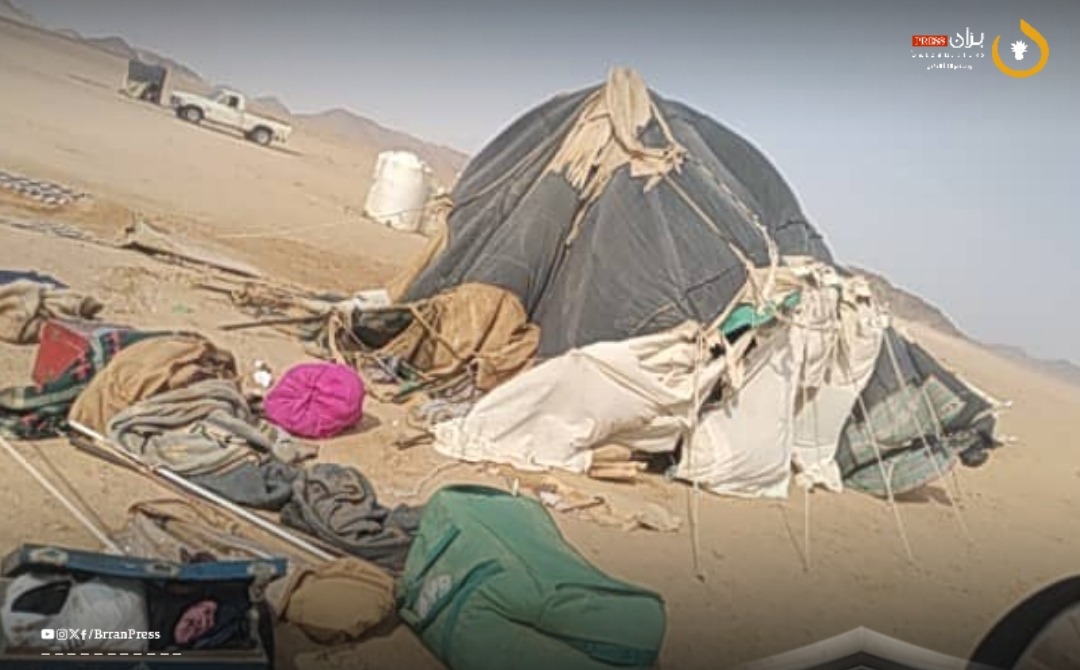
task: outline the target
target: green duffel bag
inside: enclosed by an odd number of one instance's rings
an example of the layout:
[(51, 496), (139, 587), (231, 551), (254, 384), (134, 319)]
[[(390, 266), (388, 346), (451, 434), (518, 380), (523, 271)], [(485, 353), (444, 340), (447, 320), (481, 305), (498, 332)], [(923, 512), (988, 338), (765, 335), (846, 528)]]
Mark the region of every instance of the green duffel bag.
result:
[(399, 614), (434, 654), (453, 670), (554, 670), (610, 670), (614, 668), (653, 668), (665, 634), (666, 616), (661, 596), (606, 576), (566, 543), (546, 509), (537, 501), (487, 487), (457, 486), (442, 488), (427, 502), (418, 534), (410, 550), (398, 593)]

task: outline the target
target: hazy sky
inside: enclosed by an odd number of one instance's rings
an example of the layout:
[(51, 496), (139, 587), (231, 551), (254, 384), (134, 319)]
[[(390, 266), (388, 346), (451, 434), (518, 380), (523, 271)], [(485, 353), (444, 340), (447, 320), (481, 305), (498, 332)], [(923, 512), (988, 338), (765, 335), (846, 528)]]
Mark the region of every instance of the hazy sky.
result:
[[(1080, 360), (1080, 219), (1080, 1), (895, 2), (866, 0), (716, 1), (559, 0), (555, 2), (354, 1), (190, 0), (179, 2), (124, 0), (14, 0), (52, 28), (71, 28), (92, 36), (116, 35), (187, 63), (209, 80), (234, 84), (253, 94), (275, 94), (297, 112), (345, 106), (390, 126), (473, 153), (520, 114), (556, 93), (598, 83), (613, 64), (634, 66), (659, 93), (690, 104), (746, 135), (773, 160), (798, 193), (808, 214), (841, 260), (876, 270), (943, 307), (967, 332), (986, 341), (1018, 344), (1036, 355)], [(943, 61), (914, 58), (911, 40), (913, 34), (956, 34), (969, 28), (984, 46), (947, 51), (987, 54), (981, 59)], [(1021, 17), (1045, 35), (1052, 54), (1043, 72), (1024, 80), (998, 72), (990, 57), (990, 43), (1000, 33), (1003, 58), (1018, 70), (1038, 60), (1040, 49), (1018, 30)], [(1006, 46), (1022, 38), (1031, 46), (1023, 61), (1015, 61)], [(930, 62), (967, 62), (973, 70), (926, 70)]]

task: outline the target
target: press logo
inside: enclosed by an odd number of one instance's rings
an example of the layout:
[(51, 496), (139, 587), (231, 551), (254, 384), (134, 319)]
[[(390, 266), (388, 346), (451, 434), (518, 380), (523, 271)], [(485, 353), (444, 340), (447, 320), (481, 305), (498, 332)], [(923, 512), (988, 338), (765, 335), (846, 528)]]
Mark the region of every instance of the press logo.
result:
[[(1044, 68), (1048, 60), (1050, 51), (1047, 39), (1032, 26), (1021, 18), (1020, 23), (1020, 31), (1036, 45), (1040, 50), (1039, 60), (1032, 67), (1025, 69), (1014, 69), (1006, 64), (999, 52), (1000, 35), (996, 36), (991, 47), (991, 54), (996, 67), (1006, 75), (1016, 78), (1025, 78), (1035, 75)], [(1027, 53), (1029, 46), (1026, 42), (1019, 40), (1011, 44), (1010, 49), (1015, 61), (1022, 61)]]
[[(984, 45), (985, 33), (981, 31), (976, 33), (970, 27), (952, 36), (945, 34), (912, 34), (911, 57), (929, 60), (925, 69), (935, 71), (958, 71), (971, 70), (987, 56)], [(1030, 64), (1032, 54), (1032, 44), (1038, 48), (1038, 60), (1032, 65), (1024, 69), (1016, 69), (1007, 64), (1000, 51), (1001, 35), (995, 37), (989, 49), (994, 64), (1002, 73), (1015, 78), (1025, 78), (1036, 74), (1044, 68), (1049, 58), (1049, 46), (1046, 39), (1032, 26), (1021, 18), (1020, 29), (1026, 39), (1017, 40), (1008, 45), (1007, 50), (1011, 55), (1011, 61), (1016, 64)]]
[(946, 34), (925, 34), (912, 36), (912, 58), (929, 59), (926, 69), (933, 71), (945, 70), (952, 71), (965, 71), (972, 70), (979, 59), (985, 58), (986, 54), (983, 48), (985, 33), (979, 31), (978, 36), (968, 27), (964, 33), (957, 32), (953, 38)]

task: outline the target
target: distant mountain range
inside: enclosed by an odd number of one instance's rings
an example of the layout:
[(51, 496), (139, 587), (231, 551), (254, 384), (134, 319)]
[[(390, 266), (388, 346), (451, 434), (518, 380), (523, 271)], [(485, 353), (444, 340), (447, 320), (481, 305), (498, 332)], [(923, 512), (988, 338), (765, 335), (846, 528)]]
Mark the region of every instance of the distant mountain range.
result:
[(1050, 360), (1034, 358), (1021, 348), (1008, 345), (984, 345), (989, 349), (1001, 357), (1023, 364), (1055, 379), (1080, 387), (1080, 367), (1070, 361), (1061, 359), (1055, 360)]
[(851, 271), (866, 278), (878, 300), (887, 305), (892, 314), (903, 320), (927, 326), (945, 334), (972, 342), (994, 353), (1000, 357), (1023, 365), (1030, 369), (1057, 380), (1080, 387), (1080, 366), (1066, 360), (1048, 360), (1035, 357), (1018, 347), (980, 342), (962, 332), (942, 310), (916, 295), (894, 285), (883, 277), (865, 269), (849, 267)]
[(8, 0), (0, 0), (0, 18), (7, 19), (35, 27), (42, 27), (40, 23), (30, 14), (16, 7)]
[(138, 49), (128, 44), (124, 39), (115, 36), (105, 37), (85, 37), (72, 30), (68, 30), (63, 33), (69, 37), (78, 40), (126, 60), (137, 59), (155, 65), (164, 66), (174, 73), (178, 73), (187, 78), (198, 80), (202, 80), (201, 75), (190, 68), (174, 60), (145, 49)]

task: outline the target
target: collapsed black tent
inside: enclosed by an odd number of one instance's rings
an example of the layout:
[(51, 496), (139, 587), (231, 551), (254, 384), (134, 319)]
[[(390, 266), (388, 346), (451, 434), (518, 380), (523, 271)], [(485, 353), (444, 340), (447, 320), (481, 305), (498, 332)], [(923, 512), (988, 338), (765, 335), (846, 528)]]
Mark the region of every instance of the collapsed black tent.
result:
[[(831, 263), (831, 255), (821, 237), (806, 220), (792, 190), (766, 158), (743, 138), (687, 106), (649, 94), (655, 108), (639, 137), (646, 148), (660, 152), (682, 147), (684, 159), (646, 192), (633, 176), (633, 159), (618, 167), (600, 192), (590, 197), (571, 184), (566, 174), (549, 168), (590, 102), (612, 88), (609, 84), (558, 97), (529, 112), (504, 131), (471, 161), (452, 194), (454, 208), (448, 219), (449, 241), (444, 251), (414, 280), (404, 298), (411, 301), (432, 297), (452, 287), (471, 282), (498, 286), (516, 295), (541, 334), (539, 355), (544, 358), (599, 341), (618, 340), (662, 331), (689, 320), (707, 323), (719, 316), (747, 281), (746, 265), (737, 257), (734, 247), (760, 268), (769, 264), (767, 241), (750, 217), (757, 216), (783, 255), (808, 255)], [(634, 88), (636, 75), (631, 73), (628, 88)]]
[[(808, 300), (847, 300), (849, 325), (843, 326), (839, 302), (828, 328), (841, 350), (859, 340), (882, 342), (866, 359), (865, 376), (856, 384), (849, 355), (822, 354), (814, 365), (834, 368), (846, 384), (823, 403), (852, 403), (834, 413), (835, 437), (822, 438), (816, 426), (810, 439), (831, 457), (816, 462), (815, 481), (831, 488), (839, 475), (852, 488), (891, 498), (941, 477), (958, 462), (978, 466), (994, 443), (996, 404), (938, 363), (927, 352), (882, 323), (855, 323), (860, 303), (876, 314), (877, 304), (833, 258), (821, 236), (807, 220), (793, 192), (770, 162), (744, 139), (700, 113), (650, 92), (635, 72), (616, 69), (605, 84), (555, 98), (519, 118), (471, 161), (452, 194), (444, 234), (392, 293), (416, 318), (403, 320), (393, 343), (379, 350), (391, 361), (404, 360), (437, 377), (444, 372), (472, 374), (475, 387), (486, 393), (522, 371), (530, 358), (554, 364), (565, 353), (600, 343), (620, 343), (674, 331), (689, 321), (706, 332), (723, 331), (726, 345), (739, 346), (724, 327), (738, 305), (771, 314), (793, 296), (775, 292), (774, 278), (802, 276), (814, 265), (843, 279), (828, 286), (803, 279), (793, 281), (809, 291)], [(540, 398), (534, 405), (518, 401), (512, 422), (507, 407), (494, 401), (472, 408), (455, 436), (437, 439), (437, 448), (457, 457), (536, 460), (530, 436), (522, 434), (530, 416), (563, 412), (563, 437), (576, 445), (595, 436), (574, 434), (577, 426), (607, 423), (603, 401), (587, 401), (599, 415), (576, 416), (574, 407), (551, 408), (541, 400), (551, 394), (572, 392), (539, 366), (518, 386)], [(657, 378), (650, 396), (645, 363), (635, 368), (634, 354), (613, 354), (591, 370), (610, 370), (612, 379), (637, 375), (633, 392), (656, 403), (633, 420), (643, 424), (672, 410), (663, 403), (674, 382)], [(778, 453), (771, 463), (785, 470), (794, 444), (790, 430), (753, 449)], [(750, 449), (750, 436), (792, 420), (766, 413), (746, 420), (756, 427), (740, 435), (738, 449)], [(705, 447), (723, 450), (733, 477), (752, 460), (746, 452), (730, 457), (730, 442), (710, 437)], [(802, 371), (794, 368), (778, 375), (776, 384), (803, 384)], [(567, 466), (575, 457), (553, 454), (561, 445), (552, 445), (542, 458)], [(825, 375), (801, 390), (807, 392), (842, 383)], [(812, 397), (782, 412), (819, 411)], [(738, 331), (763, 330), (755, 315)], [(742, 388), (737, 372), (727, 385), (736, 395)], [(728, 471), (713, 467), (714, 490)], [(811, 334), (811, 326), (791, 323), (791, 329)], [(355, 327), (351, 334), (364, 343), (371, 339)], [(566, 374), (582, 374), (583, 367), (568, 366)], [(596, 372), (597, 387), (603, 387), (605, 373)], [(498, 396), (509, 403), (517, 391)]]

